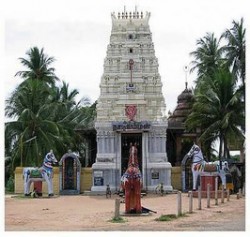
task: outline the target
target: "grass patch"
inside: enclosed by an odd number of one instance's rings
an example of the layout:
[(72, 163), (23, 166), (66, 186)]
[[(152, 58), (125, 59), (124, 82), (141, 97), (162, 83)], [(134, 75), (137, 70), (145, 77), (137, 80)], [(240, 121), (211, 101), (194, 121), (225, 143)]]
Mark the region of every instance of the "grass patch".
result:
[(154, 219), (157, 221), (171, 221), (180, 217), (185, 217), (189, 216), (185, 214), (187, 213), (182, 213), (181, 215), (177, 215), (173, 214), (162, 215), (158, 218)]
[(119, 217), (114, 217), (110, 220), (109, 221), (109, 222), (116, 223), (123, 223), (127, 221), (128, 220), (123, 219), (125, 218)]
[(166, 215), (162, 215), (158, 218), (154, 219), (157, 221), (170, 221), (177, 218), (178, 217), (174, 214), (168, 214)]

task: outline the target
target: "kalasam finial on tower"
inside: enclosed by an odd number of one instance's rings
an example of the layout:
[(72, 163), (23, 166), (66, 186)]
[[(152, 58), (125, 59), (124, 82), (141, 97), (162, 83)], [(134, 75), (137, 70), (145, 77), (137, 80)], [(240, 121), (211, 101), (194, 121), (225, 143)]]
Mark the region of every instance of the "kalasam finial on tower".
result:
[(184, 66), (185, 78), (185, 89), (187, 89), (188, 82), (187, 81), (187, 74), (189, 70), (189, 69), (188, 65), (186, 65)]

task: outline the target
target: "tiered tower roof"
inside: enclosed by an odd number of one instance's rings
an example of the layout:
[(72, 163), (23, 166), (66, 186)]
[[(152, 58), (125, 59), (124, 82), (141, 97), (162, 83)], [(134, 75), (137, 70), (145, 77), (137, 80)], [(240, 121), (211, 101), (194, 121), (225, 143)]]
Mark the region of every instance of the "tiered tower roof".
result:
[(162, 92), (162, 85), (161, 78), (158, 71), (158, 60), (155, 55), (155, 51), (149, 24), (150, 13), (138, 12), (136, 8), (134, 12), (129, 12), (125, 11), (111, 14), (112, 22), (112, 27), (110, 39), (107, 49), (107, 55), (104, 61), (104, 71), (101, 78), (100, 89), (100, 96), (98, 100), (97, 111), (97, 121), (121, 121), (128, 120), (125, 109), (129, 105), (136, 107), (136, 114), (134, 118), (137, 121), (157, 121), (162, 120), (165, 116), (165, 101)]
[(186, 87), (184, 91), (179, 95), (177, 101), (177, 105), (172, 115), (169, 116), (168, 121), (168, 125), (169, 129), (173, 128), (177, 128), (184, 129), (184, 123), (192, 108), (192, 104), (194, 96), (193, 95), (192, 90), (187, 88), (187, 84), (186, 82)]

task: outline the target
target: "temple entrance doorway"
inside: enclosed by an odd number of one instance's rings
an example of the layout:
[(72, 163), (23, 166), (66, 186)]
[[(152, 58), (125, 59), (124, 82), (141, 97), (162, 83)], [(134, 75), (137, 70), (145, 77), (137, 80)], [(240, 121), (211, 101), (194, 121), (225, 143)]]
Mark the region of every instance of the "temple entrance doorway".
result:
[(135, 144), (133, 143), (137, 143), (139, 168), (142, 174), (142, 133), (122, 133), (121, 136), (121, 176), (126, 171), (128, 164), (129, 157), (129, 153), (130, 143)]

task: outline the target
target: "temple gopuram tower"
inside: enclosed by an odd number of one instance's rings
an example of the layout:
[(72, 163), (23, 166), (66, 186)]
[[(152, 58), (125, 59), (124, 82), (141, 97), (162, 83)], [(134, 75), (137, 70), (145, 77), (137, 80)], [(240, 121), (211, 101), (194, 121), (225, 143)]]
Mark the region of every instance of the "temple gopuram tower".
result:
[(124, 11), (117, 14), (111, 13), (112, 23), (112, 29), (110, 39), (107, 49), (107, 55), (104, 61), (104, 70), (100, 84), (100, 94), (97, 105), (97, 116), (95, 124), (95, 128), (97, 132), (97, 151), (96, 162), (92, 165), (93, 173), (93, 182), (91, 192), (101, 192), (106, 190), (106, 184), (110, 185), (111, 190), (120, 190), (120, 179), (128, 164), (129, 152), (130, 143), (136, 143), (138, 150), (138, 157), (139, 165), (143, 178), (143, 190), (153, 191), (159, 183), (164, 183), (164, 190), (168, 191), (173, 189), (171, 183), (171, 165), (168, 161), (166, 150), (166, 141), (167, 119), (165, 115), (166, 106), (162, 91), (162, 86), (161, 77), (158, 71), (158, 61), (155, 55), (154, 45), (152, 39), (152, 35), (149, 25), (150, 13), (138, 12), (136, 8), (133, 12), (127, 12), (124, 8)]

